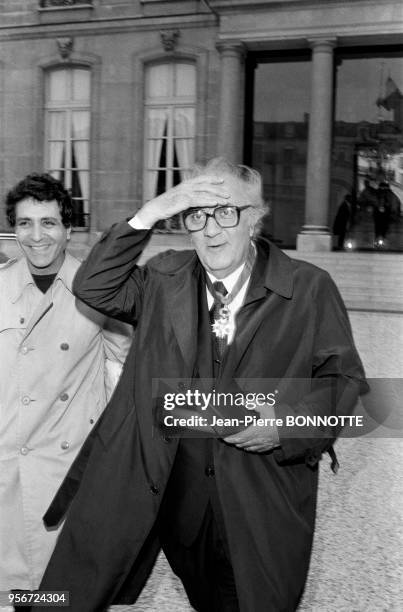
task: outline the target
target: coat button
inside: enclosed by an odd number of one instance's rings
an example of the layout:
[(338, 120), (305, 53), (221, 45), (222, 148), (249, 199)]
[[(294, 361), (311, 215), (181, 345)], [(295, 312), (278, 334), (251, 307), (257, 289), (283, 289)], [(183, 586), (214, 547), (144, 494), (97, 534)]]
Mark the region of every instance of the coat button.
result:
[(156, 485), (152, 485), (150, 486), (150, 490), (154, 495), (158, 495), (159, 493), (159, 489)]
[(62, 393), (59, 397), (61, 401), (67, 401), (69, 399), (69, 395), (66, 393)]
[(27, 455), (29, 453), (29, 449), (25, 446), (23, 446), (22, 448), (21, 446), (20, 453), (23, 455)]
[(28, 348), (27, 346), (23, 346), (21, 349), (21, 353), (24, 355), (26, 355), (27, 354), (29, 349)]
[(29, 405), (31, 401), (31, 399), (27, 396), (23, 396), (21, 399), (22, 404), (25, 405)]
[(67, 343), (62, 343), (60, 346), (61, 350), (65, 351), (69, 349), (69, 344)]
[(207, 466), (205, 469), (205, 475), (208, 477), (213, 477), (215, 474), (215, 470), (213, 466)]
[(25, 322), (25, 318), (21, 316), (20, 319), (20, 324), (23, 324)]
[(91, 423), (89, 424), (94, 424), (95, 420), (92, 418), (90, 418), (89, 422)]
[(62, 450), (67, 450), (70, 446), (69, 442), (67, 441), (63, 441), (60, 446)]

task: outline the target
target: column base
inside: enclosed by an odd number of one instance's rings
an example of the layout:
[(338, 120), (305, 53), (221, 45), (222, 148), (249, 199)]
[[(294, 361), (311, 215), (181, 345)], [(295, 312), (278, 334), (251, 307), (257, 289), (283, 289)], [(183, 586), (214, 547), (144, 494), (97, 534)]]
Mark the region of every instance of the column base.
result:
[(322, 232), (324, 233), (314, 232), (316, 233), (302, 233), (298, 234), (297, 239), (297, 251), (313, 252), (318, 251), (331, 251), (333, 246), (333, 236), (329, 233)]

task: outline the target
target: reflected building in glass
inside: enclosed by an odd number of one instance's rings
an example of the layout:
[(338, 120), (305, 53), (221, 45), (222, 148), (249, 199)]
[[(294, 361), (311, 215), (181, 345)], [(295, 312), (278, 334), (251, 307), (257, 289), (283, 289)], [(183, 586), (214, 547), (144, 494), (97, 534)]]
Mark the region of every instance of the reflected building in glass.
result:
[[(403, 212), (403, 95), (397, 83), (403, 88), (403, 59), (398, 53), (379, 50), (379, 55), (360, 49), (336, 54), (334, 70), (334, 108), (332, 120), (329, 208), (329, 229), (340, 229), (340, 206), (345, 209), (345, 234), (340, 249), (385, 249), (394, 251), (403, 249), (403, 227), (400, 222)], [(265, 221), (265, 232), (283, 247), (295, 248), (298, 234), (304, 222), (310, 112), (311, 61), (302, 52), (298, 58), (281, 54), (258, 54), (249, 59), (249, 125), (246, 134), (246, 148), (249, 163), (261, 171), (264, 178), (265, 197), (271, 208), (271, 213)]]

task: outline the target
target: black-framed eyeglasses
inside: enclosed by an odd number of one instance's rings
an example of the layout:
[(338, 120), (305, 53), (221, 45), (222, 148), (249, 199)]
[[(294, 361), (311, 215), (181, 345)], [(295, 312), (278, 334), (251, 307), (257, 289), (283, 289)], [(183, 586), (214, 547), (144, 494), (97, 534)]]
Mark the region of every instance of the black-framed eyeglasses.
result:
[(218, 225), (223, 228), (230, 228), (238, 225), (241, 211), (251, 207), (251, 205), (240, 206), (230, 205), (226, 205), (222, 206), (217, 206), (212, 209), (212, 212), (207, 212), (206, 209), (211, 207), (199, 208), (193, 208), (186, 210), (183, 214), (183, 221), (186, 228), (189, 232), (196, 232), (204, 229), (207, 223), (209, 217), (213, 217)]

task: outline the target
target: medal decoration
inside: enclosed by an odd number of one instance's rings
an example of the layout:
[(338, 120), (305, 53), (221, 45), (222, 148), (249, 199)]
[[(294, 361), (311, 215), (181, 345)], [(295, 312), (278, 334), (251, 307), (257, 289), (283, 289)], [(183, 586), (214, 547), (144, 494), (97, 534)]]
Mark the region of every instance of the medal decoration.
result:
[(251, 242), (247, 258), (243, 269), (231, 293), (224, 295), (220, 292), (216, 290), (207, 275), (207, 285), (212, 296), (222, 304), (217, 317), (212, 325), (212, 330), (217, 339), (228, 339), (231, 332), (230, 315), (229, 305), (238, 293), (250, 275), (256, 256), (256, 249), (253, 242)]
[(222, 339), (229, 336), (230, 330), (230, 313), (228, 305), (225, 302), (218, 312), (218, 317), (212, 325), (212, 329), (217, 338)]

